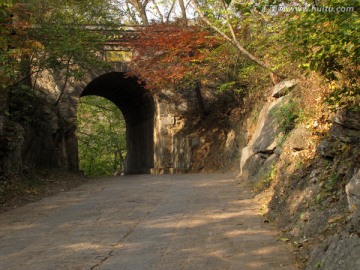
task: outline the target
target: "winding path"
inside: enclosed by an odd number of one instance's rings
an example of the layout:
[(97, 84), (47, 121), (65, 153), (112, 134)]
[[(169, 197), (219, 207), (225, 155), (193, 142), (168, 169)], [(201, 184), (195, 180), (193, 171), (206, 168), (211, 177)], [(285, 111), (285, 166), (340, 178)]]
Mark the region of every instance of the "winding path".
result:
[(260, 205), (251, 196), (251, 191), (238, 183), (231, 175), (213, 174), (209, 175), (165, 175), (161, 176), (147, 175), (130, 176), (95, 180), (76, 188), (8, 212), (0, 214), (0, 270), (34, 269), (39, 270), (59, 270), (63, 269), (80, 270), (86, 269), (107, 270), (141, 270), (145, 269), (188, 270), (234, 269), (239, 270), (296, 270), (291, 261), (287, 244), (276, 240), (276, 231), (268, 224), (264, 224), (259, 212)]

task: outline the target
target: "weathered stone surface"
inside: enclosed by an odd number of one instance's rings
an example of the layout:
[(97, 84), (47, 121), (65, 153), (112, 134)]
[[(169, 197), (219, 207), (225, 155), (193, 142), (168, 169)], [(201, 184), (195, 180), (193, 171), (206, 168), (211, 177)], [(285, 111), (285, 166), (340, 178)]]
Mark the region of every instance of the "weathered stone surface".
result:
[(360, 115), (359, 113), (351, 112), (340, 112), (336, 114), (333, 119), (333, 122), (341, 125), (347, 128), (352, 129), (360, 130)]
[(332, 143), (328, 140), (324, 140), (317, 146), (317, 150), (319, 154), (319, 155), (327, 159), (332, 159), (336, 156), (337, 152), (333, 147)]
[(180, 171), (184, 172), (190, 169), (192, 148), (192, 143), (196, 142), (197, 140), (200, 145), (200, 143), (199, 138), (195, 137), (191, 137), (189, 138), (181, 131), (175, 134), (174, 133), (172, 145), (173, 145), (173, 169), (177, 169)]
[(355, 129), (351, 129), (342, 125), (338, 124), (339, 123), (334, 123), (331, 128), (330, 131), (330, 133), (331, 137), (335, 138), (340, 141), (346, 143), (355, 143), (360, 142), (360, 130)]
[[(123, 113), (127, 126), (127, 150), (128, 156), (126, 169), (127, 173), (139, 173), (150, 172), (151, 167), (160, 168), (188, 169), (192, 160), (191, 155), (192, 146), (187, 140), (187, 133), (179, 133), (187, 124), (187, 128), (193, 124), (189, 112), (197, 108), (194, 91), (183, 91), (179, 93), (170, 89), (162, 89), (151, 95), (135, 78), (126, 76), (122, 67), (119, 71), (115, 65), (109, 70), (95, 70), (91, 71), (79, 81), (70, 79), (65, 86), (60, 75), (45, 69), (36, 79), (36, 86), (52, 104), (58, 99), (55, 113), (44, 107), (43, 113), (45, 122), (41, 132), (46, 132), (43, 137), (44, 142), (38, 154), (34, 154), (38, 139), (33, 133), (27, 142), (29, 146), (25, 159), (30, 165), (35, 160), (41, 160), (38, 156), (42, 155), (44, 160), (51, 160), (51, 164), (58, 168), (57, 163), (63, 164), (62, 167), (75, 171), (78, 169), (78, 156), (76, 132), (77, 104), (83, 95), (96, 95), (104, 97), (115, 103)], [(61, 162), (52, 162), (60, 156)], [(51, 136), (59, 142), (51, 142)]]
[(266, 152), (269, 147), (275, 143), (278, 132), (276, 128), (277, 124), (276, 119), (271, 110), (275, 108), (284, 100), (283, 98), (275, 101), (266, 105), (265, 106), (260, 113), (258, 122), (256, 128), (249, 145), (252, 145), (252, 147), (256, 153), (262, 152)]
[(254, 173), (252, 181), (257, 182), (269, 177), (270, 172), (273, 170), (273, 167), (279, 159), (279, 156), (275, 154), (273, 154), (269, 156), (265, 159), (263, 157), (262, 160), (256, 164), (253, 164), (260, 166), (256, 169), (252, 170)]
[(311, 135), (311, 131), (310, 133), (305, 126), (300, 126), (292, 131), (290, 135), (287, 139), (285, 144), (286, 146), (287, 147), (293, 151), (301, 151), (309, 147), (310, 143), (309, 144), (309, 139)]
[[(257, 173), (259, 173), (261, 166), (263, 166), (263, 165), (266, 160), (259, 155), (257, 154), (251, 154), (245, 161), (244, 159), (244, 163), (241, 167), (241, 172), (240, 176), (244, 178), (254, 177)], [(253, 181), (256, 179), (250, 179)]]
[(224, 150), (224, 156), (226, 160), (231, 160), (238, 150), (236, 139), (236, 133), (234, 130), (230, 130), (226, 135), (226, 138)]
[(277, 121), (275, 116), (273, 112), (279, 106), (284, 103), (288, 101), (288, 97), (282, 97), (270, 103), (266, 104), (260, 112), (255, 130), (249, 142), (246, 147), (242, 149), (240, 163), (240, 173), (239, 177), (247, 177), (256, 175), (260, 171), (259, 169), (270, 156), (277, 152), (278, 153), (282, 151), (276, 151), (278, 146), (278, 138)]
[(251, 147), (245, 146), (241, 151), (240, 168), (240, 176), (245, 176), (245, 166), (249, 159), (254, 153)]
[(277, 98), (287, 95), (298, 83), (298, 80), (292, 79), (294, 80), (286, 80), (279, 83), (274, 86), (272, 93), (272, 97)]
[(350, 235), (343, 235), (339, 236), (335, 236), (330, 239), (325, 243), (321, 245), (313, 252), (310, 260), (306, 269), (307, 270), (316, 270), (320, 269), (329, 270), (348, 270), (352, 269), (355, 270), (360, 269), (360, 238), (356, 235), (348, 236)]
[(347, 198), (349, 209), (352, 212), (360, 212), (360, 169), (358, 169), (356, 173), (353, 176), (350, 181), (346, 186), (346, 190)]

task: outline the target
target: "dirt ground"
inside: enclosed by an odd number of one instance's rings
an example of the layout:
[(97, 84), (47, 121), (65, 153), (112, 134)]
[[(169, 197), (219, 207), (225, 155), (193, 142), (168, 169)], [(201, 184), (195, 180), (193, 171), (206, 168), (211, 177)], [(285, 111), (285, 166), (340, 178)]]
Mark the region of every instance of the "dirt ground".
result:
[(233, 176), (220, 174), (198, 175), (165, 175), (161, 176), (145, 175), (108, 178), (94, 180), (72, 189), (0, 214), (0, 269), (40, 269), (114, 269), (189, 269), (288, 270), (296, 270), (291, 257), (291, 245), (279, 240), (278, 233), (272, 225), (265, 222), (261, 215), (262, 205), (252, 195), (251, 190), (243, 183), (239, 183)]
[(72, 189), (73, 188), (90, 181), (90, 179), (80, 175), (62, 171), (50, 170), (52, 171), (32, 172), (28, 172), (21, 176), (17, 175), (11, 175), (0, 177), (0, 213), (8, 211), (42, 199), (49, 196)]

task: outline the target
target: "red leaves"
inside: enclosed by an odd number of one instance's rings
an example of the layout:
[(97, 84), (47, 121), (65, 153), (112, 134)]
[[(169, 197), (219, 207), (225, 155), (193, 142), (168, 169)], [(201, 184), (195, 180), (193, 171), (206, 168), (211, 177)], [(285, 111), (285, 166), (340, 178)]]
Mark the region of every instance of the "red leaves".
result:
[(136, 53), (131, 65), (132, 75), (136, 75), (145, 81), (148, 88), (160, 87), (180, 80), (186, 76), (196, 76), (204, 68), (203, 63), (206, 59), (210, 51), (217, 43), (217, 39), (211, 36), (210, 32), (203, 30), (197, 26), (190, 26), (182, 24), (157, 24), (143, 28), (140, 33), (140, 37), (135, 41), (131, 45)]

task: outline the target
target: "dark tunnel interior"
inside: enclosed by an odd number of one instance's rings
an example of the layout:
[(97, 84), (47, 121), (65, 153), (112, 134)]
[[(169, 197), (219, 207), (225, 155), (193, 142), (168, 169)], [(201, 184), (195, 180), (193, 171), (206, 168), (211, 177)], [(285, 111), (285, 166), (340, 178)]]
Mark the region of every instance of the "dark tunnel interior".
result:
[(100, 76), (89, 83), (84, 89), (81, 96), (95, 95), (106, 98), (116, 104), (123, 114), (126, 124), (127, 155), (125, 169), (125, 174), (140, 174), (149, 173), (154, 164), (154, 102), (150, 93), (141, 85), (136, 77), (128, 77), (125, 73), (119, 72), (112, 72)]

